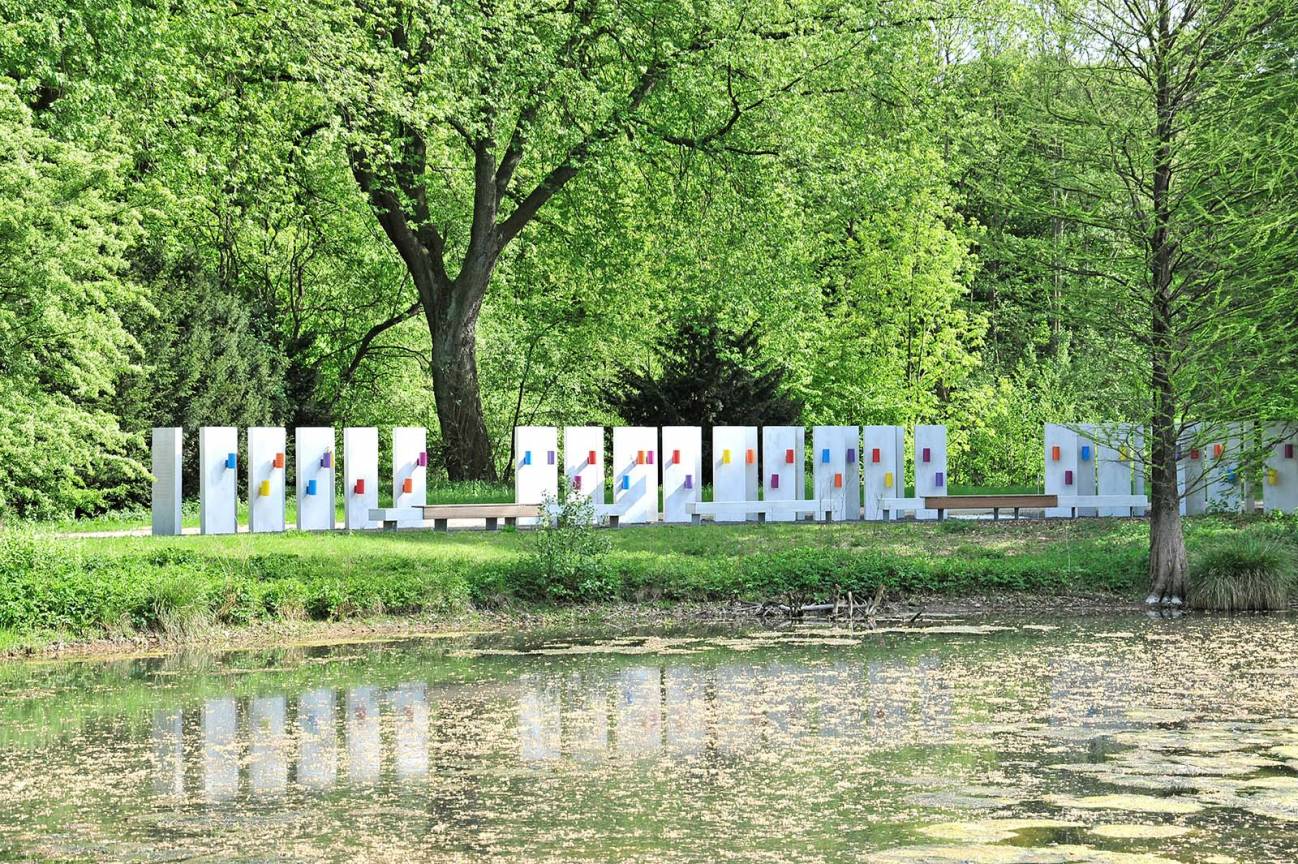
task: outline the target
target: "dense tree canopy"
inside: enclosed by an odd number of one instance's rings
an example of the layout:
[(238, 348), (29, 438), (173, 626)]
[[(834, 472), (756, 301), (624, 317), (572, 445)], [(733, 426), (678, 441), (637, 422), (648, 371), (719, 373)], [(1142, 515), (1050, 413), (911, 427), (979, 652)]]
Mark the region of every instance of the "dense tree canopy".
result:
[[(280, 3), (9, 0), (0, 4), (0, 381), (0, 509), (21, 516), (97, 510), (147, 498), (145, 435), (150, 425), (224, 423), (426, 424), (445, 476), (490, 477), (504, 472), (513, 424), (614, 422), (636, 402), (617, 381), (661, 382), (677, 373), (661, 346), (701, 326), (760, 335), (738, 361), (773, 377), (805, 423), (946, 422), (956, 481), (1015, 486), (1040, 482), (1040, 422), (1171, 417), (1162, 445), (1204, 418), (1293, 416), (1294, 172), (1296, 25), (1279, 0), (1005, 0), (828, 0), (756, 2), (287, 0)], [(1166, 464), (1166, 447), (1147, 454), (1155, 471)]]

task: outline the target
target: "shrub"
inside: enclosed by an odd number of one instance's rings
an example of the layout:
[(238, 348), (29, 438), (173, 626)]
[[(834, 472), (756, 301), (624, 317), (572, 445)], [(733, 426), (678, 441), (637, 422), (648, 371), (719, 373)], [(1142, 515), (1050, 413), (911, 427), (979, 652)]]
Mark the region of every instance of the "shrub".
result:
[(620, 582), (607, 561), (611, 540), (596, 527), (593, 503), (584, 495), (570, 495), (563, 491), (558, 501), (548, 496), (542, 503), (542, 510), (554, 509), (554, 519), (544, 519), (536, 532), (530, 566), (521, 575), (539, 577), (539, 583), (523, 587), (523, 593), (537, 595), (530, 598), (562, 603), (610, 599), (616, 596)]
[(1205, 547), (1192, 555), (1187, 588), (1189, 606), (1194, 608), (1227, 611), (1271, 610), (1285, 608), (1294, 582), (1294, 560), (1289, 550), (1276, 542), (1248, 535), (1237, 535)]

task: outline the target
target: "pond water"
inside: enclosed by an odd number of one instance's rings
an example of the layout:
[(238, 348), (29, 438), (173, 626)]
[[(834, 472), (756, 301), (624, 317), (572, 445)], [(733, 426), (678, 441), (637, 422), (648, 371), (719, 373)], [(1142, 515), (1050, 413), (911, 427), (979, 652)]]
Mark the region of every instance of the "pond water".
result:
[(1298, 623), (1283, 617), (1152, 619), (1133, 615), (1070, 619), (1048, 626), (1022, 619), (946, 621), (921, 629), (866, 632), (841, 629), (671, 631), (624, 636), (482, 636), (107, 662), (103, 661), (0, 664), (0, 860), (145, 861), (809, 861), (1152, 864), (1298, 861)]

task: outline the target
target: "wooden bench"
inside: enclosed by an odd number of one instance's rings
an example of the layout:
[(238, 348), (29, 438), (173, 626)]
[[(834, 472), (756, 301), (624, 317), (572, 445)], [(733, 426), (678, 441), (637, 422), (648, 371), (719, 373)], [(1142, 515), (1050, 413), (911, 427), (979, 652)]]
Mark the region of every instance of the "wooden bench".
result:
[(937, 510), (939, 520), (944, 519), (946, 510), (992, 509), (994, 521), (999, 519), (999, 509), (1012, 507), (1016, 520), (1019, 516), (1020, 508), (1034, 508), (1045, 509), (1059, 506), (1059, 496), (1040, 494), (987, 494), (985, 495), (961, 495), (925, 496), (923, 500), (925, 509)]
[(369, 519), (381, 523), (384, 530), (394, 530), (400, 522), (423, 521), (434, 521), (434, 530), (447, 531), (450, 519), (485, 519), (487, 530), (496, 530), (501, 519), (509, 526), (516, 526), (518, 518), (539, 517), (541, 504), (498, 503), (488, 504), (427, 505), (395, 508), (377, 508), (369, 510)]

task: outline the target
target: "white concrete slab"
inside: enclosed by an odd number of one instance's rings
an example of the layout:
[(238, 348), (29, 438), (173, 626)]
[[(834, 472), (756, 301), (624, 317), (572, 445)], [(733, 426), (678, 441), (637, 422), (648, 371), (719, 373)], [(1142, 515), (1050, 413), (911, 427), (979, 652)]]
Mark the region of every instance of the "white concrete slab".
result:
[(231, 534), (237, 531), (238, 433), (237, 427), (200, 427), (199, 434), (200, 515), (200, 531), (204, 534)]
[(283, 427), (252, 427), (247, 430), (248, 463), (247, 486), (250, 533), (282, 533), (286, 526), (286, 493), (287, 463), (286, 432)]
[(378, 431), (376, 427), (348, 427), (343, 430), (344, 446), (343, 466), (344, 470), (344, 525), (349, 530), (361, 530), (379, 528), (379, 524), (369, 518), (369, 511), (378, 506), (379, 460), (378, 443)]
[(295, 431), (295, 457), (297, 528), (301, 531), (326, 531), (335, 529), (335, 492), (336, 464), (333, 427), (298, 427)]
[(183, 429), (179, 427), (153, 427), (151, 438), (152, 462), (151, 528), (153, 535), (170, 536), (180, 535), (182, 530), (182, 475)]
[(701, 500), (702, 474), (702, 429), (696, 426), (667, 426), (662, 428), (662, 453), (663, 521), (670, 523), (689, 523), (692, 518), (690, 505)]

